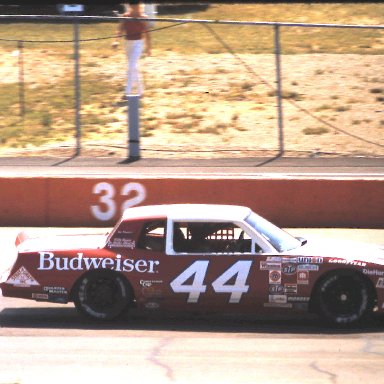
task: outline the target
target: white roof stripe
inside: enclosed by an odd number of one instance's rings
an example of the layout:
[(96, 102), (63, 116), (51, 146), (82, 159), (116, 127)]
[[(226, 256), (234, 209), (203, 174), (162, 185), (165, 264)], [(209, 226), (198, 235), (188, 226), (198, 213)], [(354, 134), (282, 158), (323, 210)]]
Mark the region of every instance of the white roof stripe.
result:
[(209, 204), (166, 204), (162, 205), (152, 205), (129, 208), (124, 211), (123, 219), (149, 218), (163, 216), (173, 220), (193, 220), (197, 221), (216, 220), (240, 221), (245, 219), (251, 212), (251, 209), (247, 207), (235, 205)]

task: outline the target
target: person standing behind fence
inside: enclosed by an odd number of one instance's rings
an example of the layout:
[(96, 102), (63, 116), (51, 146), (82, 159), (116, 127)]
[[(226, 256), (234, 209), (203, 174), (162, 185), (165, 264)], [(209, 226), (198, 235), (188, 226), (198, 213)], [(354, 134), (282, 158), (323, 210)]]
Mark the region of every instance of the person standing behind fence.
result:
[[(128, 95), (132, 94), (134, 86), (136, 85), (138, 96), (143, 93), (144, 89), (140, 73), (139, 72), (138, 63), (143, 51), (145, 42), (146, 53), (149, 57), (151, 54), (151, 42), (149, 30), (149, 22), (138, 20), (124, 20), (119, 25), (117, 32), (118, 36), (122, 36), (125, 37), (125, 45), (128, 64), (126, 85), (123, 100), (127, 100)], [(129, 7), (129, 11), (123, 14), (124, 17), (141, 18), (145, 18), (147, 17), (142, 11), (142, 4), (138, 1), (131, 1)], [(118, 42), (116, 39), (112, 46), (117, 48)]]

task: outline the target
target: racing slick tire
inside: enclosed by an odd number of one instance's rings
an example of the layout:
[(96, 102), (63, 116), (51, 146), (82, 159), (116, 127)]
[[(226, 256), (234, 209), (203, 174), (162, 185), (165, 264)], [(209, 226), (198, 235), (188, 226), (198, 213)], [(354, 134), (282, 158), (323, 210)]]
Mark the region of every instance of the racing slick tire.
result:
[(89, 273), (82, 277), (77, 283), (74, 289), (73, 296), (74, 303), (77, 310), (88, 317), (93, 319), (106, 321), (115, 319), (123, 314), (132, 300), (132, 296), (130, 288), (124, 278), (116, 273), (108, 270), (97, 270)]
[(330, 274), (323, 278), (317, 287), (315, 294), (315, 300), (319, 316), (329, 325), (344, 326), (351, 326), (358, 323), (372, 312), (373, 306), (373, 299), (370, 288), (364, 278), (358, 274), (352, 271), (339, 271)]

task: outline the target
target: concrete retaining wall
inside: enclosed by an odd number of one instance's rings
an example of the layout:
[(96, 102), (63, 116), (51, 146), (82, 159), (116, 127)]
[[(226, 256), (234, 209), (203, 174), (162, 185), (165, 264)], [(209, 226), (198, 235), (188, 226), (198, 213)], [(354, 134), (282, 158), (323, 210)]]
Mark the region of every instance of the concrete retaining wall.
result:
[(0, 226), (113, 226), (124, 208), (139, 205), (174, 203), (216, 203), (246, 205), (281, 227), (339, 227), (384, 228), (384, 179), (380, 178), (355, 179), (351, 178), (296, 179), (290, 178), (220, 178), (211, 177), (197, 178), (144, 178), (88, 176), (90, 177), (26, 177), (0, 178)]

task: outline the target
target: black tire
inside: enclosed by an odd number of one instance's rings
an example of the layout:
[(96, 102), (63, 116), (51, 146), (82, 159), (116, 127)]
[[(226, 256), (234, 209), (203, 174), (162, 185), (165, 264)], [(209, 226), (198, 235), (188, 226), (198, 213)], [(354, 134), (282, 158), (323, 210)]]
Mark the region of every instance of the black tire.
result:
[(342, 326), (355, 325), (368, 315), (372, 310), (372, 299), (369, 288), (363, 277), (352, 271), (340, 271), (331, 274), (324, 278), (317, 287), (315, 297), (318, 313), (323, 320), (332, 325)]
[(111, 271), (105, 270), (98, 270), (89, 273), (81, 278), (76, 285), (73, 298), (76, 308), (82, 313), (88, 317), (93, 319), (106, 321), (115, 319), (124, 313), (132, 299), (131, 291), (123, 277)]

